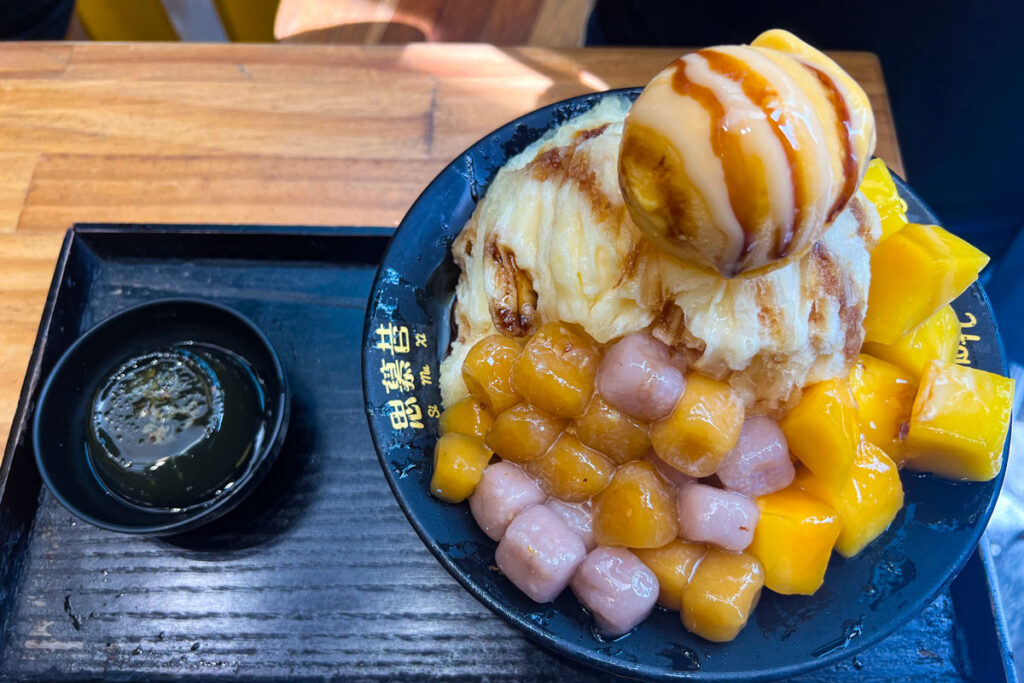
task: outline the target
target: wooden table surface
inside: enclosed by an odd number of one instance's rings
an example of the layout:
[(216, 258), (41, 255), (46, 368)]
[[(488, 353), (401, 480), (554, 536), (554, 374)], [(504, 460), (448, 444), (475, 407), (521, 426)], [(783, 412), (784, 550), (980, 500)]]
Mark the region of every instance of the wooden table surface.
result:
[[(247, 223), (394, 226), (427, 183), (449, 161), (485, 133), (534, 108), (585, 92), (643, 84), (682, 51), (677, 49), (583, 49), (499, 48), (482, 44), (415, 44), (399, 47), (170, 44), (0, 43), (0, 453), (7, 438), (64, 230), (76, 222)], [(877, 154), (901, 175), (903, 170), (880, 65), (871, 53), (841, 52), (832, 55), (864, 87), (874, 107), (878, 131)]]

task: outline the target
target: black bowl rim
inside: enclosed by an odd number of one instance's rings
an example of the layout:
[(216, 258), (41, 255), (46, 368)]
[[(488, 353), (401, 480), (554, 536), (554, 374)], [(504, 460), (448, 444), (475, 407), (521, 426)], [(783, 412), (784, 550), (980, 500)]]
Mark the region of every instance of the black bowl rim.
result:
[[(290, 389), (278, 353), (264, 332), (248, 318), (233, 308), (196, 297), (169, 297), (156, 299), (128, 307), (100, 321), (81, 334), (61, 356), (50, 372), (37, 400), (32, 425), (33, 450), (38, 471), (49, 492), (69, 511), (81, 519), (100, 528), (121, 533), (154, 536), (167, 536), (191, 530), (215, 520), (233, 509), (254, 490), (266, 475), (281, 449), (287, 430), (290, 414)], [(262, 445), (255, 455), (252, 465), (235, 486), (212, 503), (196, 509), (173, 522), (144, 525), (129, 525), (113, 523), (97, 518), (77, 508), (60, 493), (44, 463), (40, 445), (42, 421), (51, 387), (57, 376), (95, 334), (116, 324), (126, 317), (150, 310), (179, 305), (199, 306), (212, 309), (235, 320), (255, 335), (272, 363), (275, 378), (280, 384), (281, 389), (276, 398), (273, 423)]]
[[(373, 425), (372, 413), (366, 403), (366, 416), (379, 463), (391, 490), (403, 512), (421, 540), (438, 561), (466, 591), (506, 622), (535, 642), (558, 654), (589, 667), (622, 676), (655, 680), (764, 681), (787, 679), (849, 658), (879, 643), (933, 602), (956, 578), (977, 546), (993, 512), (1005, 475), (1009, 433), (1003, 451), (1004, 465), (995, 480), (995, 489), (973, 532), (971, 541), (959, 556), (944, 580), (929, 594), (907, 604), (903, 611), (907, 618), (891, 621), (866, 637), (855, 638), (845, 646), (805, 662), (758, 671), (742, 672), (677, 671), (635, 663), (628, 663), (600, 652), (577, 647), (546, 631), (530, 620), (502, 606), (458, 567), (419, 522), (388, 464)], [(441, 170), (412, 203), (390, 239), (373, 282), (364, 320), (363, 340), (369, 338), (374, 312), (372, 304), (383, 274), (383, 265), (387, 263), (408, 216), (432, 191), (445, 175), (461, 167), (464, 159), (489, 138), (507, 133), (527, 124), (526, 119), (552, 112), (579, 102), (619, 95), (631, 96), (640, 94), (642, 87), (624, 87), (570, 97), (527, 112), (483, 136), (457, 156)], [(936, 215), (898, 174), (889, 169), (901, 194), (906, 193), (913, 197), (928, 214)], [(1006, 375), (1006, 353), (997, 322), (993, 321), (996, 327), (1002, 374)], [(992, 311), (989, 299), (980, 282), (971, 285), (977, 288), (988, 312)], [(362, 354), (364, 400), (369, 370), (365, 362), (365, 347)]]

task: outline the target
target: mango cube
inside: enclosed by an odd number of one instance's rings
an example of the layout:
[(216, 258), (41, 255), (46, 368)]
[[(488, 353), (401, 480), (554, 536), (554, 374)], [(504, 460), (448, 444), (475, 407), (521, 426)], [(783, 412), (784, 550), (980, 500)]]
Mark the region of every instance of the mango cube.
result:
[(748, 551), (758, 558), (764, 567), (765, 586), (780, 594), (813, 594), (822, 584), (831, 552), (840, 532), (841, 524), (835, 508), (792, 485), (786, 489), (757, 498), (757, 503), (760, 509), (760, 518)]
[(746, 624), (758, 601), (765, 582), (765, 571), (758, 559), (748, 552), (734, 553), (716, 548), (709, 548), (696, 570), (692, 579), (683, 589), (681, 595), (681, 618), (684, 625), (691, 632), (712, 642), (725, 642), (734, 639)]
[(583, 502), (599, 492), (608, 484), (614, 470), (614, 463), (604, 455), (582, 444), (576, 436), (568, 433), (563, 433), (541, 457), (527, 463), (526, 470), (539, 481), (543, 490), (549, 495), (567, 502)]
[(691, 579), (697, 566), (707, 551), (706, 545), (677, 538), (658, 548), (633, 549), (634, 554), (657, 576), (660, 589), (657, 603), (669, 609), (678, 611), (681, 607), (681, 593)]
[(832, 379), (811, 386), (805, 389), (799, 403), (786, 414), (779, 423), (786, 437), (791, 453), (807, 467), (833, 492), (839, 492), (845, 484), (860, 438), (855, 400), (847, 382), (842, 379)]
[(884, 240), (907, 225), (907, 204), (900, 196), (890, 173), (884, 161), (875, 157), (869, 162), (863, 179), (859, 188), (866, 198), (874, 204), (879, 213), (882, 233), (880, 241)]
[(593, 499), (593, 534), (598, 545), (638, 548), (659, 548), (678, 536), (675, 490), (661, 479), (653, 465), (646, 461), (633, 461), (619, 467), (615, 472), (606, 488)]
[(522, 400), (519, 394), (512, 386), (512, 370), (522, 351), (518, 343), (511, 339), (500, 335), (491, 335), (478, 341), (469, 351), (463, 364), (462, 375), (470, 394), (485, 404), (490, 412), (496, 415)]
[(925, 365), (932, 360), (953, 362), (958, 345), (961, 332), (960, 322), (951, 305), (946, 305), (907, 334), (891, 344), (883, 344), (875, 342), (866, 342), (863, 347), (864, 352), (892, 363), (900, 367), (910, 374), (916, 383), (920, 378)]
[(1014, 389), (1014, 380), (971, 367), (935, 361), (926, 365), (912, 411), (907, 443), (912, 458), (906, 463), (909, 469), (928, 471), (947, 478), (986, 481), (995, 477), (1001, 471), (1003, 447), (1008, 433)]
[(834, 507), (839, 517), (842, 527), (834, 548), (846, 558), (853, 557), (887, 529), (903, 505), (904, 494), (897, 467), (881, 448), (866, 440), (861, 442), (847, 483), (838, 495), (829, 491), (805, 468), (799, 468), (793, 485)]
[(551, 415), (569, 418), (582, 415), (588, 406), (594, 387), (600, 356), (600, 352), (595, 341), (579, 326), (558, 322), (550, 322), (544, 324), (527, 343), (515, 366), (513, 373), (513, 385), (528, 401)]
[(650, 448), (650, 440), (647, 427), (644, 423), (626, 415), (604, 400), (599, 394), (595, 393), (585, 413), (575, 420), (576, 433), (583, 443), (603, 453), (619, 464), (642, 458)]
[(905, 458), (905, 426), (909, 421), (912, 408), (917, 389), (917, 382), (907, 373), (892, 363), (861, 353), (850, 374), (849, 384), (858, 406), (858, 422), (864, 438), (881, 448), (900, 464)]
[(865, 341), (893, 344), (963, 292), (972, 283), (989, 260), (988, 256), (965, 241), (938, 226), (910, 224), (875, 247), (871, 254), (871, 278), (866, 316), (864, 321)]
[(477, 437), (451, 432), (441, 436), (435, 445), (433, 469), (429, 490), (435, 497), (450, 503), (459, 503), (471, 495), (481, 480), (492, 454)]
[(704, 477), (714, 474), (721, 462), (737, 442), (745, 414), (744, 404), (740, 397), (728, 384), (694, 372), (688, 376), (685, 390), (669, 416), (651, 426), (650, 436), (652, 445), (657, 455), (670, 466), (692, 477)]
[(441, 434), (452, 432), (464, 434), (482, 439), (490, 428), (494, 420), (483, 403), (471, 396), (454, 403), (443, 411), (439, 419), (439, 429)]
[(549, 416), (526, 402), (522, 402), (511, 407), (499, 414), (486, 434), (485, 439), (486, 445), (504, 459), (519, 463), (524, 463), (539, 457), (547, 451), (566, 427), (569, 421)]

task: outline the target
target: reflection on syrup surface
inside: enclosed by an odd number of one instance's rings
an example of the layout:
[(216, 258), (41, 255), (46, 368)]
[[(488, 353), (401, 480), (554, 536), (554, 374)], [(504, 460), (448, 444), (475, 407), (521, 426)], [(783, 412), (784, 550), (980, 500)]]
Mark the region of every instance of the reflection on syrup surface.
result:
[(128, 357), (103, 380), (93, 395), (86, 433), (86, 449), (93, 472), (109, 493), (125, 502), (141, 507), (178, 511), (206, 503), (230, 487), (247, 471), (253, 455), (261, 446), (267, 426), (266, 401), (261, 382), (245, 360), (227, 350), (210, 345), (186, 342)]

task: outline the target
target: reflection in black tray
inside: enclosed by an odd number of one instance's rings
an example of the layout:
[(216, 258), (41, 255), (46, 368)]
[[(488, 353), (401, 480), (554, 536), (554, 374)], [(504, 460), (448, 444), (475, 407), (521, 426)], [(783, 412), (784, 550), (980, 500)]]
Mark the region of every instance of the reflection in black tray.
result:
[[(591, 672), (550, 655), (526, 641), (466, 593), (428, 553), (403, 516), (382, 477), (366, 426), (358, 369), (365, 299), (390, 233), (384, 230), (233, 227), (79, 226), (65, 241), (0, 476), (0, 628), (0, 678), (30, 679), (204, 675), (271, 679), (349, 676), (370, 679), (459, 676), (511, 680), (592, 680)], [(99, 530), (76, 520), (40, 488), (27, 431), (33, 399), (49, 368), (79, 333), (105, 317), (138, 302), (174, 295), (201, 296), (236, 308), (262, 327), (278, 350), (293, 388), (293, 417), (285, 447), (269, 477), (240, 508), (211, 527), (170, 539), (133, 538)], [(997, 634), (984, 566), (976, 554), (958, 581), (919, 617), (874, 649), (801, 680), (957, 680), (1002, 678), (1005, 651)]]

